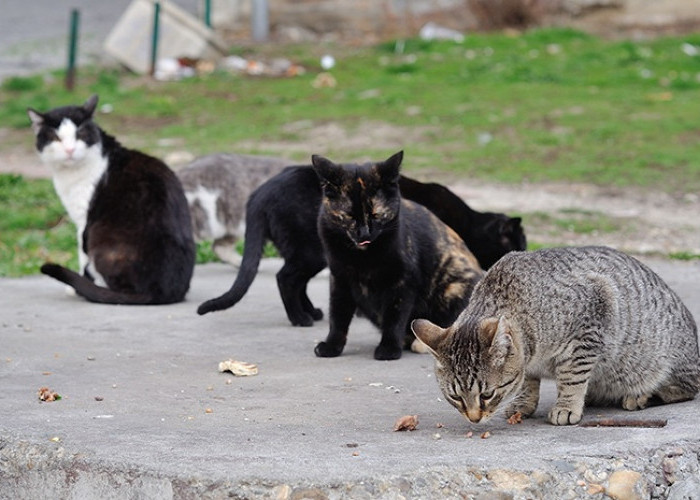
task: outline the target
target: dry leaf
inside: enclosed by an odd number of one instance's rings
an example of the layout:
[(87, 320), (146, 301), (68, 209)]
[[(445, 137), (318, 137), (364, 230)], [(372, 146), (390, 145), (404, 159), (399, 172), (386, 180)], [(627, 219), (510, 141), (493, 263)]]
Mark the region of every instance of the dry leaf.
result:
[(416, 429), (419, 422), (417, 415), (407, 415), (399, 418), (395, 423), (393, 431), (412, 431)]
[(41, 401), (50, 402), (60, 400), (61, 396), (55, 392), (50, 390), (48, 387), (41, 387), (38, 392), (38, 396)]
[(486, 431), (480, 435), (481, 439), (487, 439), (491, 437), (491, 435), (490, 431)]
[(258, 374), (258, 369), (257, 365), (250, 363), (231, 359), (224, 361), (220, 362), (218, 367), (220, 372), (224, 372), (229, 371), (237, 376), (253, 376)]

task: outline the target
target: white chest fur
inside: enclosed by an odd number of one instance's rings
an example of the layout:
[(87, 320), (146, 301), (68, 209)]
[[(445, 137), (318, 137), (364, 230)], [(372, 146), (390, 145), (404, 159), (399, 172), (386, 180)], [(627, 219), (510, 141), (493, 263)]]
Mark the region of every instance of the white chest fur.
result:
[(87, 257), (82, 250), (82, 235), (86, 225), (88, 208), (97, 183), (107, 168), (107, 158), (103, 157), (100, 142), (89, 147), (82, 141), (75, 139), (75, 125), (68, 120), (64, 120), (58, 130), (58, 135), (61, 140), (50, 143), (40, 152), (41, 161), (51, 168), (52, 172), (54, 187), (61, 201), (77, 228), (78, 247), (80, 266), (80, 271), (84, 270), (87, 263)]

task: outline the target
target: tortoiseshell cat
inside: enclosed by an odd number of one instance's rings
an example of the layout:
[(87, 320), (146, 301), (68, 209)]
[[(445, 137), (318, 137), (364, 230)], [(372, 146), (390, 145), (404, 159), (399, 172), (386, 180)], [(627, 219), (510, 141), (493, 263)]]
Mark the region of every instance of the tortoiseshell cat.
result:
[(423, 206), (401, 198), (399, 188), (399, 175), (403, 151), (382, 162), (361, 165), (353, 164), (338, 165), (323, 157), (312, 155), (312, 164), (321, 181), (323, 195), (318, 220), (319, 232), (330, 270), (330, 329), (326, 340), (316, 346), (315, 353), (321, 357), (340, 356), (345, 345), (351, 319), (358, 309), (381, 330), (381, 340), (374, 353), (375, 360), (390, 360), (400, 358), (410, 332), (409, 325), (412, 318), (427, 317), (437, 324), (449, 325), (469, 301), (473, 287), (483, 274), (476, 260), (459, 236)]
[(166, 304), (182, 301), (188, 290), (194, 267), (195, 251), (189, 211), (182, 187), (176, 176), (162, 161), (137, 151), (124, 148), (93, 121), (98, 98), (95, 94), (81, 106), (64, 106), (42, 113), (31, 109), (27, 110), (36, 136), (36, 147), (42, 161), (51, 168), (56, 191), (77, 228), (79, 262), (82, 275), (56, 264), (46, 263), (41, 267), (41, 272), (73, 287), (78, 294), (92, 302), (118, 304)]
[(608, 247), (573, 247), (509, 253), (493, 266), (475, 288), (468, 307), (450, 327), (442, 328), (422, 319), (413, 322), (412, 327), (416, 336), (429, 346), (436, 359), (436, 376), (444, 396), (471, 422), (486, 420), (504, 405), (506, 417), (519, 412), (526, 417), (532, 415), (538, 404), (541, 377), (554, 377), (557, 385), (557, 401), (548, 413), (548, 420), (555, 425), (577, 424), (581, 419), (585, 403), (619, 405), (628, 410), (637, 410), (652, 404), (677, 402), (694, 398), (700, 388), (700, 362), (696, 323), (678, 295), (655, 273), (636, 259)]

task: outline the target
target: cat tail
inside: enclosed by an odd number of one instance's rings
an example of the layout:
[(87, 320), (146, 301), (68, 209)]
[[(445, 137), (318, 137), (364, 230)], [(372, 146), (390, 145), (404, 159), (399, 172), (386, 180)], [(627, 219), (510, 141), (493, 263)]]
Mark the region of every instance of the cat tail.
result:
[(198, 308), (196, 312), (200, 315), (229, 308), (236, 304), (247, 292), (257, 274), (259, 264), (263, 254), (263, 250), (266, 239), (267, 225), (264, 208), (255, 202), (255, 191), (247, 203), (246, 214), (246, 227), (244, 237), (243, 257), (235, 280), (230, 289), (222, 295), (204, 302)]
[(40, 269), (42, 273), (54, 278), (74, 288), (77, 294), (91, 302), (106, 304), (141, 305), (153, 304), (153, 297), (149, 294), (136, 294), (132, 293), (115, 291), (108, 288), (99, 286), (89, 279), (71, 270), (57, 264), (51, 263), (45, 263)]

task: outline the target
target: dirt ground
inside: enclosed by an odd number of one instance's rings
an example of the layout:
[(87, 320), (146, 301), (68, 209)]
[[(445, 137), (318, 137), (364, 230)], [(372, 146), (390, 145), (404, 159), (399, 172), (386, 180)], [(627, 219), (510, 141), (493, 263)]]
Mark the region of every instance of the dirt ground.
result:
[[(473, 208), (482, 211), (492, 211), (521, 216), (530, 243), (553, 245), (571, 245), (604, 244), (635, 254), (667, 255), (682, 252), (700, 254), (700, 194), (694, 193), (676, 196), (660, 191), (577, 184), (532, 184), (506, 185), (475, 181), (453, 174), (415, 172), (414, 176), (423, 180), (438, 181), (450, 187)], [(351, 158), (352, 152), (367, 146), (367, 139), (383, 144), (387, 150), (404, 148), (406, 144), (420, 139), (421, 131), (410, 131), (378, 123), (369, 123), (360, 127), (361, 133), (354, 134), (337, 125), (332, 127), (327, 124), (320, 128), (309, 125), (294, 143), (242, 143), (234, 146), (230, 152), (245, 153), (252, 149), (283, 157), (298, 151), (322, 151), (327, 144), (342, 144)], [(0, 172), (19, 173), (27, 177), (50, 177), (48, 170), (42, 166), (32, 148), (29, 130), (15, 131), (0, 128)], [(192, 156), (186, 150), (153, 152), (161, 155), (173, 166), (178, 167), (173, 158), (185, 159)], [(130, 145), (130, 138), (120, 137), (124, 144)]]

